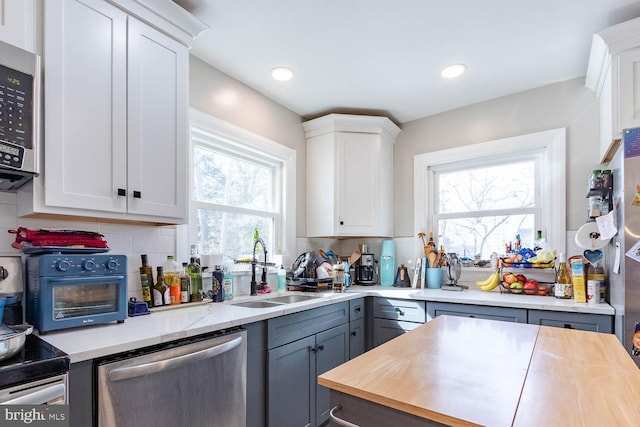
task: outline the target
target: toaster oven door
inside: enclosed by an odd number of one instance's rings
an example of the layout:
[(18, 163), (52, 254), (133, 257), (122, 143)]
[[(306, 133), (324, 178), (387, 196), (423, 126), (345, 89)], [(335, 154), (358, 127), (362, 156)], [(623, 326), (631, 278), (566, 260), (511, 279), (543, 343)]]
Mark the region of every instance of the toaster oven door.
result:
[(111, 275), (107, 276), (71, 277), (41, 277), (38, 292), (29, 296), (28, 306), (35, 316), (35, 323), (40, 332), (115, 321), (123, 321), (127, 316), (127, 288), (125, 275)]

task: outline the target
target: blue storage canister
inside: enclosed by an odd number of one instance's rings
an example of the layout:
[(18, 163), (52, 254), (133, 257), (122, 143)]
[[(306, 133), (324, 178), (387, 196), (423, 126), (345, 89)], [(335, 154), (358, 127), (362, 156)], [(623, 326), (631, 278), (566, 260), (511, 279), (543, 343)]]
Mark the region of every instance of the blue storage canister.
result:
[(380, 266), (380, 284), (383, 286), (393, 286), (394, 282), (395, 272), (395, 249), (393, 240), (383, 240), (382, 244)]

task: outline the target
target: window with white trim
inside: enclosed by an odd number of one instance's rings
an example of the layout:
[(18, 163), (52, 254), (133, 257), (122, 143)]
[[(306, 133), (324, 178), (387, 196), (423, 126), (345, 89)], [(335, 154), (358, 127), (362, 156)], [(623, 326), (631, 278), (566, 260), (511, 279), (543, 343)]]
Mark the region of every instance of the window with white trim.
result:
[(265, 242), (270, 254), (283, 254), (291, 240), (291, 228), (283, 224), (292, 203), (287, 203), (286, 196), (295, 192), (290, 174), (295, 175), (295, 151), (276, 143), (199, 112), (191, 111), (191, 198), (190, 229), (191, 241), (198, 243), (200, 252), (204, 254), (221, 254), (235, 259), (252, 253), (253, 239), (256, 228)]
[(477, 255), (487, 260), (492, 252), (505, 253), (505, 245), (515, 245), (518, 236), (523, 247), (533, 247), (537, 229), (541, 230), (550, 245), (559, 251), (563, 251), (565, 247), (565, 134), (564, 129), (543, 132), (415, 156), (415, 233), (432, 231), (447, 252), (453, 252), (472, 258)]

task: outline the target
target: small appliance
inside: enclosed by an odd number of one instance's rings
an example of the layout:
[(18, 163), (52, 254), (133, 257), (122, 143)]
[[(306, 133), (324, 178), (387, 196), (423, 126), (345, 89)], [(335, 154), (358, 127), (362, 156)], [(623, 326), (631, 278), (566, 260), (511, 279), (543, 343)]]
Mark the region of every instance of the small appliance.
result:
[(92, 254), (70, 254), (54, 253), (27, 257), (27, 321), (36, 327), (41, 334), (54, 330), (112, 322), (123, 323), (128, 314), (127, 293), (127, 259), (125, 255)]
[(450, 253), (446, 255), (446, 270), (448, 282), (444, 285), (442, 287), (443, 290), (448, 290), (461, 291), (464, 289), (468, 289), (468, 285), (457, 284), (460, 277), (462, 264), (456, 253)]
[(372, 285), (377, 283), (377, 275), (374, 254), (370, 253), (362, 253), (358, 261), (358, 265), (356, 267), (356, 284), (363, 285)]
[(15, 190), (38, 174), (38, 155), (40, 96), (40, 58), (35, 54), (0, 41), (0, 191), (11, 191)]

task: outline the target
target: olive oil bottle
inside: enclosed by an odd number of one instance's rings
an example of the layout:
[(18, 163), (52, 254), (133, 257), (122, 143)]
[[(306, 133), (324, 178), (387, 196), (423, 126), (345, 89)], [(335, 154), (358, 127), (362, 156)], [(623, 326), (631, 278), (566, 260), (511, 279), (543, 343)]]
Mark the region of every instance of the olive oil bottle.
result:
[(153, 307), (153, 299), (152, 297), (153, 293), (152, 291), (154, 283), (153, 275), (151, 266), (148, 263), (148, 258), (147, 254), (141, 254), (142, 265), (139, 270), (140, 272), (141, 285), (142, 291), (143, 301), (147, 303), (148, 307)]
[(153, 290), (154, 300), (154, 306), (170, 305), (171, 301), (169, 292), (169, 288), (166, 284), (164, 280), (163, 267), (158, 265), (157, 270), (157, 280)]

